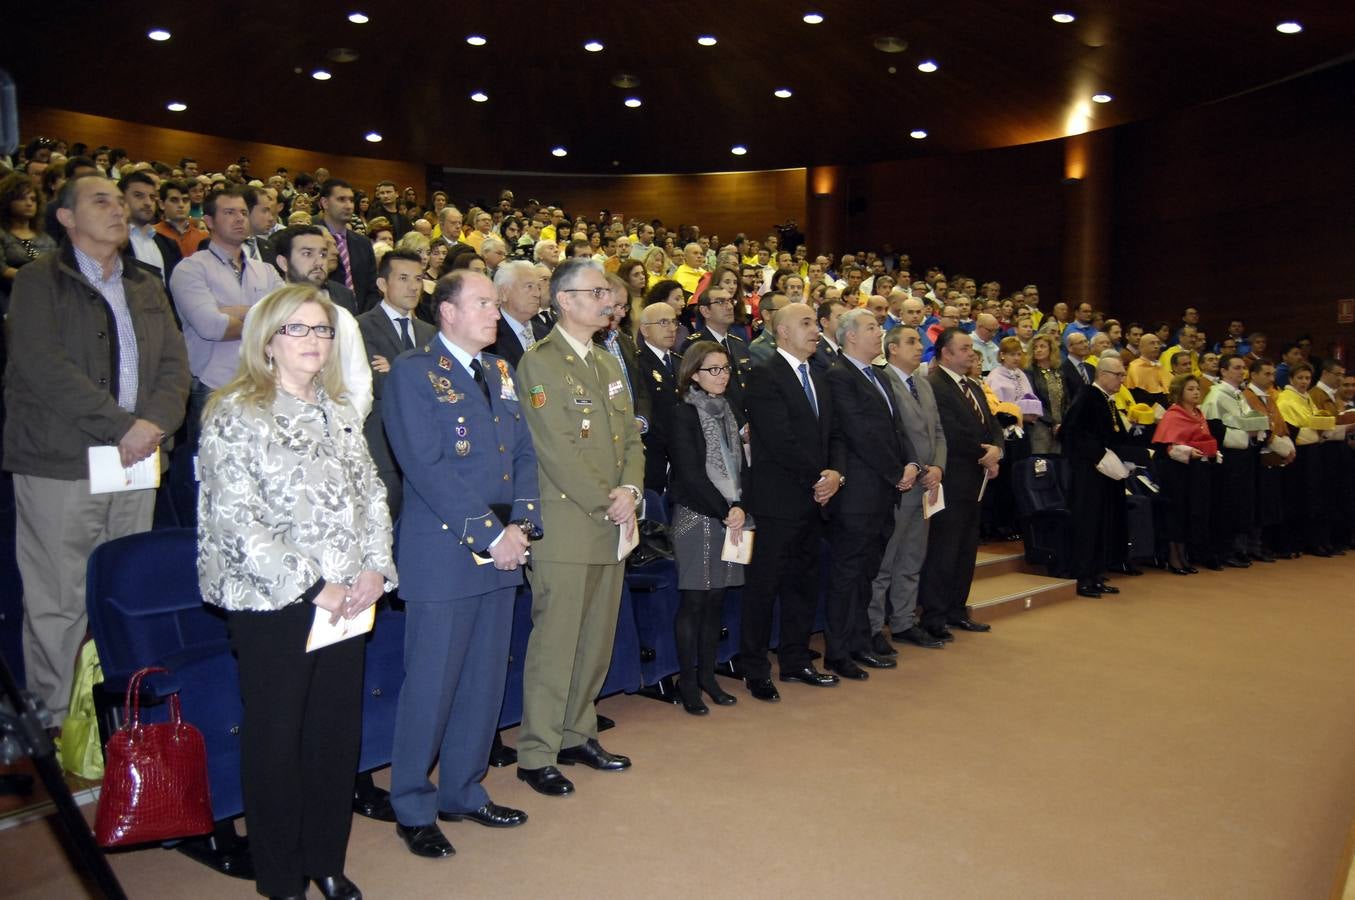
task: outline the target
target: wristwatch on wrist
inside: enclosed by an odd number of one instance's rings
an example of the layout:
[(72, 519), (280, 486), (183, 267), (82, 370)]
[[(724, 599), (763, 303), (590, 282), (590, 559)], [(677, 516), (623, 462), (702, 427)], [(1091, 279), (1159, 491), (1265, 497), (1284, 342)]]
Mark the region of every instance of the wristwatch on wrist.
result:
[(539, 539), (543, 536), (542, 528), (526, 518), (512, 521), (508, 524), (517, 526), (529, 540), (534, 540)]

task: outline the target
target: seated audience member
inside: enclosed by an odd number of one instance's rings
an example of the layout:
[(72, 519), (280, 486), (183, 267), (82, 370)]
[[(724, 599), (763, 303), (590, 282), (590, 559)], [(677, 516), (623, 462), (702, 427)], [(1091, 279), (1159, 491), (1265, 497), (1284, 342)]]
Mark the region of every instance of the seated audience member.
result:
[(739, 420), (724, 394), (732, 375), (726, 352), (716, 343), (702, 340), (688, 347), (678, 372), (678, 400), (667, 426), (666, 444), (672, 464), (668, 492), (673, 505), (672, 535), (681, 599), (674, 623), (680, 668), (679, 691), (683, 707), (689, 714), (704, 715), (710, 711), (700, 697), (703, 691), (718, 705), (733, 705), (737, 699), (720, 688), (715, 675), (725, 589), (743, 585), (743, 565), (722, 560), (722, 549), (727, 538), (736, 544), (749, 538), (752, 522), (742, 508), (743, 486), (747, 483), (748, 469), (739, 431)]
[(1277, 406), (1294, 436), (1297, 454), (1294, 464), (1285, 468), (1286, 521), (1288, 529), (1293, 536), (1302, 535), (1304, 551), (1312, 555), (1326, 557), (1333, 555), (1333, 549), (1327, 544), (1328, 528), (1319, 511), (1324, 510), (1326, 486), (1322, 481), (1321, 432), (1334, 428), (1336, 417), (1321, 415), (1310, 394), (1314, 368), (1306, 362), (1294, 362), (1289, 373), (1289, 383), (1278, 395)]
[(1064, 374), (1058, 350), (1058, 339), (1050, 333), (1035, 334), (1031, 341), (1031, 364), (1026, 373), (1033, 394), (1041, 401), (1043, 413), (1029, 424), (1030, 452), (1044, 455), (1060, 453), (1059, 433), (1068, 408), (1072, 401), (1071, 393), (1064, 380)]
[[(362, 436), (361, 424), (347, 400), (333, 345), (336, 330), (333, 306), (313, 285), (296, 284), (269, 293), (249, 315), (240, 344), (240, 365), (234, 378), (213, 394), (205, 413), (200, 447), (199, 572), (203, 600), (223, 609), (238, 665), (244, 711), (240, 766), (246, 819), (259, 894), (278, 897), (303, 895), (311, 878), (328, 898), (359, 895), (344, 873), (355, 776), (360, 752), (364, 639), (348, 639), (308, 653), (305, 645), (319, 606), (332, 622), (356, 618), (395, 585), (391, 525), (382, 486)], [(263, 548), (242, 555), (241, 546)]]
[(1212, 469), (1217, 463), (1218, 445), (1200, 408), (1203, 396), (1199, 378), (1189, 373), (1173, 378), (1169, 392), (1171, 405), (1157, 425), (1153, 440), (1155, 451), (1153, 469), (1167, 511), (1159, 519), (1163, 531), (1162, 540), (1168, 547), (1168, 570), (1178, 576), (1198, 573), (1190, 558), (1209, 559), (1211, 552), (1211, 535)]

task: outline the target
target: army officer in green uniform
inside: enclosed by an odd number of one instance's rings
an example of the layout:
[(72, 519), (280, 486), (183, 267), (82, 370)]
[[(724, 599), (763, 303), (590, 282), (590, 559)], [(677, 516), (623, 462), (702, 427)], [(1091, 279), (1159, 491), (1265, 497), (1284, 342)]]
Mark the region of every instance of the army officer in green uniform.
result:
[(575, 788), (555, 765), (583, 764), (606, 772), (628, 768), (631, 760), (605, 751), (598, 742), (594, 701), (609, 668), (625, 565), (617, 559), (620, 535), (633, 536), (643, 480), (643, 448), (623, 376), (614, 357), (592, 342), (593, 333), (608, 326), (613, 305), (627, 299), (613, 295), (602, 266), (584, 258), (562, 262), (550, 280), (550, 296), (558, 319), (552, 331), (524, 354), (517, 372), (524, 413), (537, 451), (544, 535), (533, 547), (531, 575), (533, 627), (525, 658), (523, 716), (518, 742), (518, 777), (542, 794), (563, 797)]

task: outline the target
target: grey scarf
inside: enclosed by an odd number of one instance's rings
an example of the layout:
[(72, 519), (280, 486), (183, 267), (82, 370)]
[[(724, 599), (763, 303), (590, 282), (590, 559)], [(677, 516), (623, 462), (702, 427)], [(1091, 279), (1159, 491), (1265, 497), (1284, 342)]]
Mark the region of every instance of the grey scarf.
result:
[(724, 396), (712, 396), (692, 385), (683, 400), (696, 409), (706, 445), (705, 467), (708, 478), (725, 499), (732, 504), (741, 498), (741, 488), (739, 477), (742, 446), (737, 423), (729, 404)]

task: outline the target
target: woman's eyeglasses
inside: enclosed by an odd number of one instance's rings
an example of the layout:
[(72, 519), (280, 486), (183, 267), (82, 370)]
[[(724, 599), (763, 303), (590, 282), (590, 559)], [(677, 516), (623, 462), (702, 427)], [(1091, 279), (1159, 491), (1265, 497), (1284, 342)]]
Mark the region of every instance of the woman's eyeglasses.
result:
[(723, 374), (732, 374), (732, 366), (727, 364), (722, 366), (715, 366), (700, 368), (696, 371), (706, 373), (712, 377), (717, 377)]
[(317, 325), (313, 326), (301, 323), (289, 323), (279, 327), (276, 333), (298, 338), (303, 338), (313, 332), (320, 339), (333, 340), (336, 335), (336, 329), (329, 325)]

